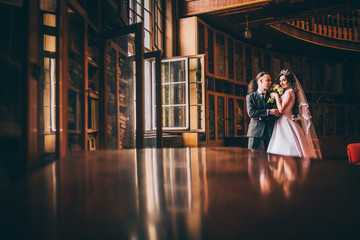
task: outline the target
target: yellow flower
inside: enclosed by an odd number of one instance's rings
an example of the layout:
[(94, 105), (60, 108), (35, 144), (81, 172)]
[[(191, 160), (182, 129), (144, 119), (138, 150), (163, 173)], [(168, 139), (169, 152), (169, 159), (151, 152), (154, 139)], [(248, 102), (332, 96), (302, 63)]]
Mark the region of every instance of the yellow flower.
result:
[(282, 88), (278, 90), (278, 92), (280, 96), (283, 95), (284, 92)]
[(283, 95), (284, 91), (284, 90), (281, 86), (277, 84), (273, 84), (270, 89), (270, 92), (274, 92), (278, 94), (279, 96)]
[(267, 102), (267, 104), (270, 103), (274, 103), (275, 99), (273, 98), (269, 98)]

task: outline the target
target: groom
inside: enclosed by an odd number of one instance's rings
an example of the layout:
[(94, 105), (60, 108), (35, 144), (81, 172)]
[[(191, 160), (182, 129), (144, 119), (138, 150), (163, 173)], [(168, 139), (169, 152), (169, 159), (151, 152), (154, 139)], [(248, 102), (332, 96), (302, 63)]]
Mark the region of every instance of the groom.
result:
[[(263, 143), (266, 151), (271, 137), (274, 125), (276, 119), (280, 114), (278, 109), (273, 109), (275, 105), (267, 103), (270, 97), (270, 95), (268, 91), (272, 84), (271, 79), (269, 74), (265, 72), (260, 72), (253, 81), (249, 86), (249, 93), (246, 97), (247, 109), (248, 116), (251, 118), (247, 134), (248, 138), (248, 149), (260, 149), (262, 141)], [(257, 85), (257, 90), (255, 86), (252, 91), (251, 90), (251, 84)]]

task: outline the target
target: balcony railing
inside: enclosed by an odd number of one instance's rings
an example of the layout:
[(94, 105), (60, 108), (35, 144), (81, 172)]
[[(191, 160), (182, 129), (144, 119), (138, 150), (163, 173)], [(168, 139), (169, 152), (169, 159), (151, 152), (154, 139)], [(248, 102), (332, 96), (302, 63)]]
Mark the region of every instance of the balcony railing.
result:
[(320, 35), (341, 40), (360, 42), (360, 10), (355, 10), (353, 11), (345, 12), (328, 15), (324, 16), (320, 16), (311, 18), (296, 20), (287, 23), (291, 25), (301, 29), (307, 31)]

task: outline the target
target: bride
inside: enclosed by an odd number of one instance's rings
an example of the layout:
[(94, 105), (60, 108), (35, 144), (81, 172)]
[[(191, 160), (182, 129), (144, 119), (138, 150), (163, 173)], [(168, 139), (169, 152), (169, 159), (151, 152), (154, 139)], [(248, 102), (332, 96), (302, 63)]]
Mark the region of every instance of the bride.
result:
[(271, 93), (271, 97), (275, 99), (277, 107), (281, 114), (281, 115), (276, 121), (274, 126), (273, 133), (268, 146), (268, 153), (307, 158), (321, 158), (321, 154), (317, 137), (311, 120), (311, 116), (309, 112), (309, 106), (301, 86), (295, 75), (290, 70), (282, 70), (278, 77), (280, 84), (284, 90), (284, 94), (280, 97), (277, 93), (273, 92)]

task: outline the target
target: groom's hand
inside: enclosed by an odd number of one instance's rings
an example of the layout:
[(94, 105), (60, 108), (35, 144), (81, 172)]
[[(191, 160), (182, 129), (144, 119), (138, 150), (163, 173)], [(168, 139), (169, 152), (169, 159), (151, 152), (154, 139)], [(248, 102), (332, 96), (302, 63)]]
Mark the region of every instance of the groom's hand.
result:
[(274, 116), (278, 117), (280, 116), (280, 113), (278, 109), (269, 109), (269, 112), (268, 113), (272, 115), (276, 115)]

